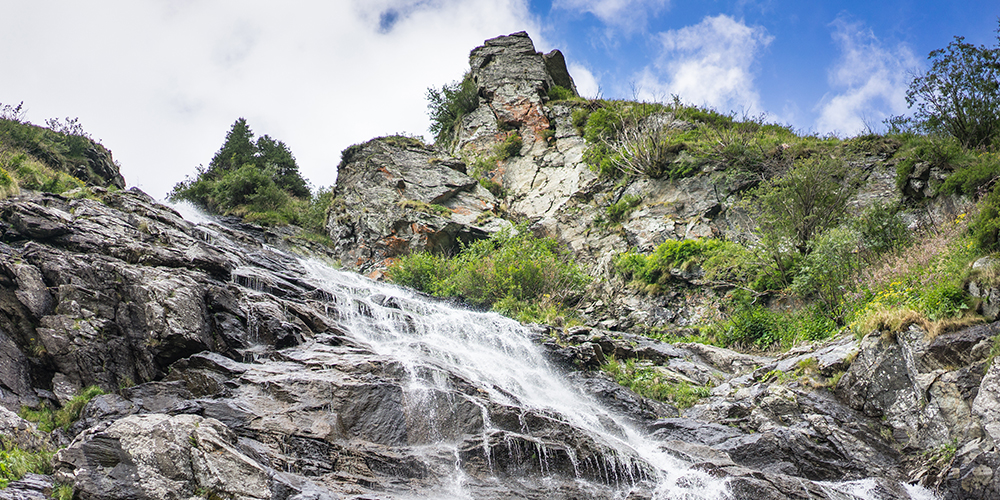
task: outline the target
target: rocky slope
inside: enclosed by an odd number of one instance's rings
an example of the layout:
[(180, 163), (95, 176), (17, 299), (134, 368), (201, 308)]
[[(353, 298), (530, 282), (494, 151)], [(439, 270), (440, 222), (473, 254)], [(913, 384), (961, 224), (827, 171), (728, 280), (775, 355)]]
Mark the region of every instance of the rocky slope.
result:
[[(656, 468), (557, 411), (538, 409), (441, 359), (412, 363), (379, 347), (379, 328), (391, 335), (443, 321), (423, 317), (452, 309), (409, 295), (393, 295), (343, 274), (336, 285), (317, 280), (313, 265), (268, 247), (274, 236), (217, 225), (193, 225), (138, 191), (108, 193), (96, 188), (97, 199), (33, 195), (0, 202), (3, 223), (2, 376), (0, 404), (11, 412), (26, 406), (63, 405), (78, 389), (95, 383), (110, 393), (93, 399), (73, 426), (44, 437), (10, 412), (4, 412), (4, 435), (17, 436), (25, 448), (68, 445), (56, 454), (54, 480), (72, 485), (78, 498), (369, 498), (470, 495), (476, 498), (609, 498), (630, 491), (635, 499), (654, 495)], [(636, 396), (599, 373), (575, 370), (596, 364), (603, 355), (650, 360), (684, 378), (725, 383), (771, 361), (698, 345), (668, 345), (625, 334), (577, 328), (557, 344), (543, 331), (531, 333), (506, 320), (478, 313), (462, 313), (447, 343), (482, 322), (490, 342), (543, 342), (550, 362), (575, 372), (563, 382), (605, 403), (601, 427), (635, 426), (658, 449), (694, 467), (681, 478), (726, 477), (736, 499), (766, 490), (772, 498), (850, 498), (811, 480), (857, 479), (877, 470), (887, 491), (900, 493), (896, 456), (864, 422), (867, 417), (833, 401), (820, 402), (827, 429), (850, 425), (851, 445), (838, 448), (816, 437), (813, 427), (776, 434), (680, 417), (674, 408)], [(0, 492), (0, 498), (23, 498), (52, 481), (34, 476)], [(798, 434), (797, 446), (773, 450), (774, 440)], [(529, 350), (514, 352), (535, 367), (548, 365)], [(425, 335), (421, 352), (433, 352), (433, 340)], [(414, 389), (419, 380), (435, 380), (437, 385)]]

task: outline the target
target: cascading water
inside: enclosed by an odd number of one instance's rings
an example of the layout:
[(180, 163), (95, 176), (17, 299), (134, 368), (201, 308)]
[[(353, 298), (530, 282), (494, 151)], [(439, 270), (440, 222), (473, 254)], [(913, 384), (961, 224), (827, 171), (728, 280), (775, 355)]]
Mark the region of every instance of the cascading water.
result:
[[(331, 295), (342, 324), (354, 335), (370, 345), (378, 353), (400, 361), (410, 377), (406, 397), (412, 412), (428, 408), (423, 414), (439, 434), (436, 438), (446, 440), (448, 423), (435, 414), (430, 399), (442, 394), (455, 394), (454, 379), (470, 383), (491, 402), (522, 409), (522, 416), (529, 413), (544, 415), (580, 431), (592, 440), (600, 451), (582, 458), (577, 450), (529, 434), (531, 425), (523, 421), (520, 435), (492, 426), (488, 407), (480, 403), (483, 420), (480, 455), (491, 471), (499, 473), (504, 469), (504, 457), (530, 452), (538, 462), (537, 469), (543, 475), (559, 467), (555, 456), (567, 457), (578, 480), (597, 481), (617, 487), (623, 498), (632, 486), (644, 481), (655, 481), (655, 499), (729, 499), (725, 482), (691, 469), (658, 449), (618, 416), (610, 413), (592, 399), (574, 390), (547, 362), (540, 349), (529, 339), (529, 331), (518, 323), (496, 314), (468, 311), (433, 302), (402, 289), (372, 282), (358, 275), (336, 271), (314, 260), (303, 263), (317, 285)], [(461, 451), (456, 448), (455, 493), (460, 493), (462, 480)]]

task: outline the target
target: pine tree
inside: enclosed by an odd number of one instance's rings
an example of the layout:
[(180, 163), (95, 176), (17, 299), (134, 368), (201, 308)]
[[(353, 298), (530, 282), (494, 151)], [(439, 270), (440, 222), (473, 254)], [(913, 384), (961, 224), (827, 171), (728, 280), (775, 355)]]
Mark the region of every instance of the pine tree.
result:
[(246, 164), (255, 164), (257, 149), (253, 141), (253, 132), (249, 127), (245, 118), (240, 117), (236, 120), (227, 134), (224, 144), (215, 154), (210, 162), (206, 173), (213, 178), (219, 178), (228, 172), (236, 170)]

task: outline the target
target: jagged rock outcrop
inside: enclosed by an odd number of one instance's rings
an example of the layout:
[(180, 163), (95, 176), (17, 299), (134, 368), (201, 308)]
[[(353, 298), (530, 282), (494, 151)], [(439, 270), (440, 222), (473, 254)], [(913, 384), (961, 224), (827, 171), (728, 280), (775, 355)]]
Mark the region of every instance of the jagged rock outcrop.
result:
[(906, 457), (906, 471), (910, 478), (944, 491), (946, 498), (989, 498), (1000, 495), (1000, 477), (993, 472), (1000, 459), (996, 445), (996, 429), (1000, 427), (1000, 388), (997, 384), (996, 362), (988, 365), (990, 352), (1000, 328), (1000, 324), (992, 323), (932, 337), (916, 325), (894, 335), (874, 333), (862, 339), (857, 358), (837, 385), (836, 394), (852, 407), (884, 422), (890, 440)]
[(500, 138), (506, 137), (505, 131), (518, 130), (526, 142), (544, 141), (544, 132), (553, 128), (551, 119), (542, 104), (548, 99), (548, 93), (556, 84), (577, 94), (576, 87), (566, 68), (565, 59), (557, 49), (547, 54), (536, 52), (532, 41), (525, 31), (486, 40), (483, 46), (473, 49), (470, 55), (470, 75), (478, 90), (480, 105), (476, 110), (462, 118), (461, 126), (453, 150), (465, 153), (486, 151)]
[(340, 165), (333, 203), (328, 213), (327, 231), (333, 241), (334, 253), (344, 267), (366, 273), (385, 269), (392, 258), (411, 252), (428, 251), (444, 254), (456, 252), (460, 244), (484, 238), (504, 225), (492, 215), (500, 206), (492, 194), (465, 173), (465, 164), (442, 151), (405, 137), (389, 137), (373, 140), (346, 150)]

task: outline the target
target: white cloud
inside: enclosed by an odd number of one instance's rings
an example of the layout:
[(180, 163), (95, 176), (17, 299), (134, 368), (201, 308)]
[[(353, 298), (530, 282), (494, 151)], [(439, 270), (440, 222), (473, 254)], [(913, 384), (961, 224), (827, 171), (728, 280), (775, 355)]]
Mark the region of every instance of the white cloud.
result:
[(138, 2), (122, 0), (92, 4), (65, 0), (54, 2), (18, 2), (2, 7), (4, 17), (19, 20), (0, 33), (0, 67), (6, 68), (0, 103), (25, 102), (29, 120), (39, 124), (49, 117), (78, 117), (87, 130), (113, 150), (127, 181), (160, 198), (198, 164), (209, 162), (236, 117), (244, 116), (257, 135), (267, 134), (287, 143), (296, 156), (303, 175), (319, 186), (333, 184), (341, 150), (352, 144), (399, 131), (427, 135), (425, 89), (458, 79), (467, 68), (469, 51), (487, 38), (527, 29), (539, 50), (548, 50), (524, 0), (358, 0), (299, 3), (230, 0)]
[(662, 11), (668, 8), (671, 0), (555, 0), (552, 7), (590, 13), (606, 24), (627, 31), (638, 31), (645, 28), (646, 19), (657, 15)]
[(820, 112), (815, 124), (816, 130), (822, 133), (856, 134), (869, 127), (878, 128), (884, 118), (904, 113), (907, 109), (905, 95), (913, 70), (919, 67), (920, 63), (907, 46), (901, 44), (895, 47), (888, 47), (877, 38), (871, 30), (858, 23), (850, 23), (839, 17), (833, 24), (835, 30), (832, 36), (839, 46), (841, 53), (840, 58), (830, 70), (828, 78), (831, 87), (840, 91), (836, 95), (826, 95), (817, 107)]
[(647, 99), (662, 100), (676, 94), (685, 102), (713, 107), (722, 111), (738, 110), (753, 112), (761, 109), (759, 96), (754, 85), (753, 65), (760, 51), (774, 39), (761, 26), (749, 26), (726, 15), (707, 17), (699, 24), (658, 34), (663, 53), (652, 67), (647, 67), (639, 74), (637, 85), (639, 97)]
[(567, 68), (577, 88), (578, 93), (583, 97), (590, 98), (598, 97), (601, 89), (596, 77), (587, 67), (577, 63), (569, 62)]

